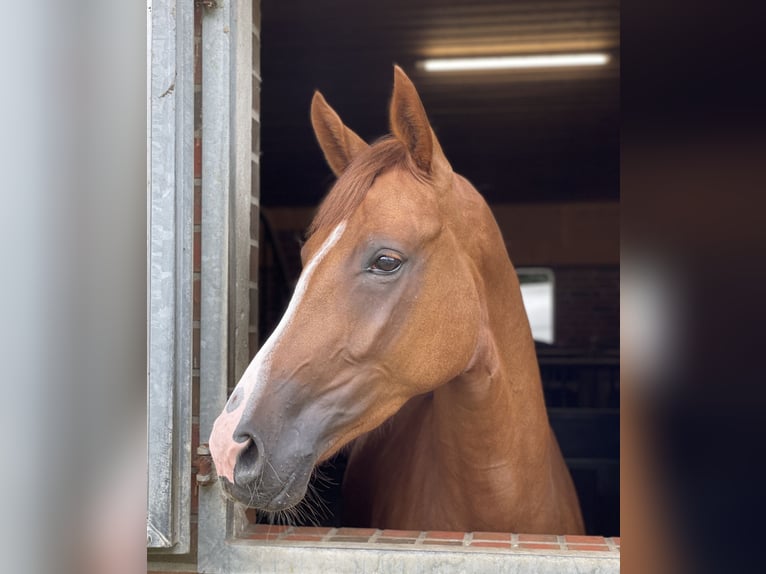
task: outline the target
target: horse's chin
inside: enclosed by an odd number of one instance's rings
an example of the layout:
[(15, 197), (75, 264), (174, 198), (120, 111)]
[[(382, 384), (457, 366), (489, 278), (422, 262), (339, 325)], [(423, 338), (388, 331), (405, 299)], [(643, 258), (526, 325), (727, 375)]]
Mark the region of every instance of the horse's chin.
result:
[(284, 486), (267, 504), (263, 505), (260, 509), (270, 512), (282, 511), (294, 507), (302, 501), (306, 494), (308, 481), (306, 481), (301, 485), (296, 486), (298, 474), (294, 472), (287, 480)]
[(233, 501), (258, 510), (269, 512), (285, 511), (299, 504), (305, 497), (311, 472), (295, 471), (283, 483), (272, 488), (264, 488), (263, 483), (256, 489), (249, 485), (239, 485), (221, 477), (222, 489), (227, 498)]

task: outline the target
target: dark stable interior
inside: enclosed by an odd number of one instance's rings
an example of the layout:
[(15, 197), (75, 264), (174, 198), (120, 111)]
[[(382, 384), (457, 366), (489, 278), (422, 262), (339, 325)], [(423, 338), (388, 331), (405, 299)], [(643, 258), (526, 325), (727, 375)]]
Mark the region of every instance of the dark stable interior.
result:
[[(614, 0), (555, 2), (544, 0), (510, 3), (503, 0), (394, 0), (385, 4), (342, 0), (328, 4), (299, 0), (293, 2), (261, 1), (260, 98), (260, 261), (258, 271), (258, 338), (261, 345), (275, 327), (287, 303), (300, 270), (299, 249), (309, 212), (317, 206), (334, 179), (313, 136), (308, 109), (314, 89), (319, 89), (348, 126), (369, 142), (386, 133), (394, 63), (399, 64), (415, 83), (431, 123), (453, 168), (472, 182), (492, 207), (583, 205), (619, 205), (619, 3)], [(619, 536), (619, 254), (602, 257), (598, 241), (573, 234), (553, 260), (539, 261), (529, 256), (522, 265), (551, 267), (555, 276), (555, 342), (537, 346), (549, 418), (575, 482), (588, 534)], [(416, 63), (427, 55), (467, 50), (474, 54), (583, 51), (582, 45), (610, 54), (608, 66), (584, 70), (428, 75)], [(331, 511), (319, 524), (341, 526), (341, 484), (346, 459), (342, 453), (322, 469), (332, 484), (315, 483)], [(592, 228), (608, 228), (607, 239), (618, 245), (619, 218), (592, 221)], [(528, 233), (511, 229), (535, 253), (546, 233), (534, 228)], [(518, 251), (509, 250), (516, 266)], [(579, 260), (571, 252), (587, 254)]]

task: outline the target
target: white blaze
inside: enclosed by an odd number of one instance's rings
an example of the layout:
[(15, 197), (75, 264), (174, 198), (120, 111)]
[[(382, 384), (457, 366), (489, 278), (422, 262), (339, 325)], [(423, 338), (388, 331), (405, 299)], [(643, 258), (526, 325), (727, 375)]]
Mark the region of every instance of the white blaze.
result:
[(301, 274), (288, 308), (274, 331), (253, 359), (235, 388), (232, 394), (240, 393), (239, 405), (229, 413), (225, 408), (214, 423), (209, 442), (210, 450), (218, 475), (227, 478), (230, 482), (234, 482), (233, 472), (239, 454), (248, 446), (249, 442), (237, 443), (232, 437), (239, 423), (246, 405), (250, 404), (252, 396), (257, 400), (262, 393), (270, 371), (272, 354), (284, 332), (290, 324), (307, 290), (311, 278), (318, 265), (340, 238), (345, 230), (346, 223), (344, 220), (333, 230), (320, 249), (307, 265)]

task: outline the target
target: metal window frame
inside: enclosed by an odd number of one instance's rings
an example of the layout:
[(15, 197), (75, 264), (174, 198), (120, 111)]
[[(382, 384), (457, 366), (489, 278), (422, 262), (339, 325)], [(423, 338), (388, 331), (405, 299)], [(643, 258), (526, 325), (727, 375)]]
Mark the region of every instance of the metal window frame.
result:
[(190, 551), (190, 520), (192, 317), (193, 167), (193, 3), (168, 0), (147, 0), (148, 71), (147, 148), (148, 174), (147, 189), (148, 313), (147, 434), (148, 459), (147, 548), (154, 553), (185, 554)]
[[(236, 381), (248, 365), (250, 219), (253, 207), (251, 200), (252, 166), (252, 104), (253, 56), (252, 49), (253, 1), (218, 0), (202, 11), (202, 200), (201, 277), (200, 402), (199, 424), (200, 442), (206, 443), (214, 421), (222, 409), (228, 395), (228, 383)], [(199, 509), (198, 572), (230, 572), (231, 546), (227, 542), (244, 522), (244, 515), (224, 499), (217, 483), (199, 489)]]

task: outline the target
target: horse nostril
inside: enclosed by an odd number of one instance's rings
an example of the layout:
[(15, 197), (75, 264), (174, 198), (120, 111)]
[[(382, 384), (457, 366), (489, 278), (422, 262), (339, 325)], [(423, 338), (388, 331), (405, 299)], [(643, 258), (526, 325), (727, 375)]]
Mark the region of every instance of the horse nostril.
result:
[[(262, 449), (259, 445), (259, 442), (252, 436), (247, 436), (250, 441), (248, 445), (239, 454), (234, 470), (234, 476), (235, 482), (242, 485), (251, 483), (260, 477), (262, 472), (263, 462)], [(246, 442), (237, 439), (240, 437), (235, 437), (236, 442)]]
[(237, 443), (241, 444), (251, 440), (255, 443), (255, 439), (252, 434), (248, 432), (244, 432), (237, 429), (233, 436), (233, 440)]

